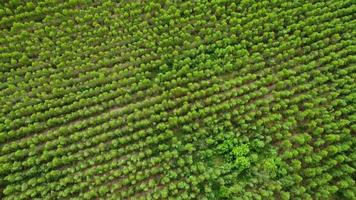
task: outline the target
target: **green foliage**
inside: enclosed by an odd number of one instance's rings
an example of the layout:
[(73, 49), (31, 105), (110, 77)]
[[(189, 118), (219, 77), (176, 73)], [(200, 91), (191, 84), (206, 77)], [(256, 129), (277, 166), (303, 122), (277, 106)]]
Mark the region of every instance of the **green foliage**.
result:
[(224, 0), (202, 1), (118, 1), (105, 0), (33, 1), (11, 0), (1, 1), (0, 12), (0, 199), (8, 200), (37, 199), (309, 199), (355, 199), (356, 190), (355, 183), (356, 82), (355, 63), (355, 6), (351, 0), (299, 1), (268, 0), (256, 1), (245, 0), (236, 2)]

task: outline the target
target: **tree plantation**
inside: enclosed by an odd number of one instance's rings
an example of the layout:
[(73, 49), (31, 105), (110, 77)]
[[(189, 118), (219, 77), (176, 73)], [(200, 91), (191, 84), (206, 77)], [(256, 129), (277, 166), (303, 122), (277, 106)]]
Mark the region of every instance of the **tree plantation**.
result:
[(197, 1), (165, 0), (143, 1), (91, 0), (8, 0), (0, 2), (0, 199), (8, 200), (43, 199), (85, 199), (125, 199), (270, 200), (356, 200), (356, 5), (354, 0), (237, 0), (201, 0)]

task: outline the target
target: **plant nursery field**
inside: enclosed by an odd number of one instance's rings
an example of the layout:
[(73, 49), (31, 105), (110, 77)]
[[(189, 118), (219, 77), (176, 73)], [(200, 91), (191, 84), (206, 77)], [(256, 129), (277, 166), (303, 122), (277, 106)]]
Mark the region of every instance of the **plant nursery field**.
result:
[(0, 199), (6, 200), (45, 199), (49, 200), (130, 199), (262, 200), (356, 200), (356, 2), (352, 0), (166, 0), (0, 0)]

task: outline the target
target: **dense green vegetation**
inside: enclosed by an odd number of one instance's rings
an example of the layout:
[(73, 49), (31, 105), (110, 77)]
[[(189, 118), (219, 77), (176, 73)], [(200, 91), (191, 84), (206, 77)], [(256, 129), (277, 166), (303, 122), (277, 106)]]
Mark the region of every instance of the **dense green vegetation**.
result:
[(293, 1), (275, 0), (149, 1), (79, 0), (11, 0), (0, 2), (0, 200), (39, 199), (228, 199), (335, 200), (356, 199), (356, 38), (356, 7), (353, 0), (299, 0)]

